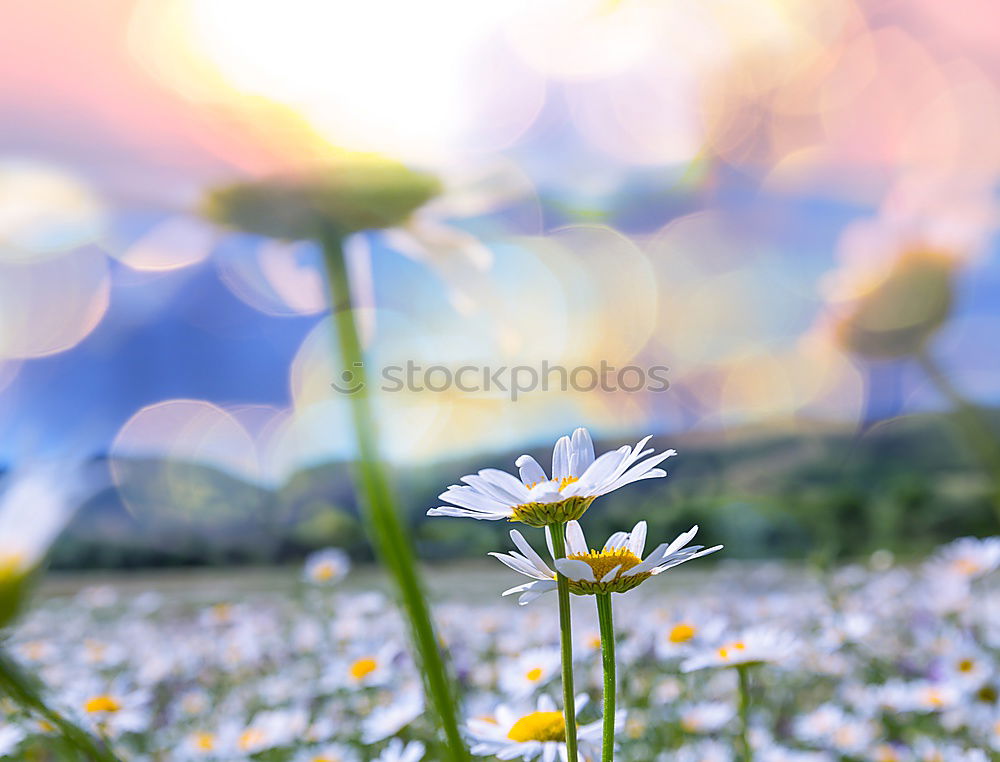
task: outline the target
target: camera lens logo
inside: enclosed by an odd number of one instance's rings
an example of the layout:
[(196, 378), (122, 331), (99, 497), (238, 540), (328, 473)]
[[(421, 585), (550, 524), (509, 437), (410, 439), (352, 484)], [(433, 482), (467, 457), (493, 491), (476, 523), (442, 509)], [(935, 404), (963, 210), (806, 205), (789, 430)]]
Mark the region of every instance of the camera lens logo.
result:
[(341, 372), (339, 380), (331, 382), (331, 386), (338, 392), (342, 394), (351, 395), (357, 394), (365, 388), (365, 384), (363, 380), (363, 374), (360, 372), (363, 367), (363, 363), (355, 362), (352, 369), (346, 369)]

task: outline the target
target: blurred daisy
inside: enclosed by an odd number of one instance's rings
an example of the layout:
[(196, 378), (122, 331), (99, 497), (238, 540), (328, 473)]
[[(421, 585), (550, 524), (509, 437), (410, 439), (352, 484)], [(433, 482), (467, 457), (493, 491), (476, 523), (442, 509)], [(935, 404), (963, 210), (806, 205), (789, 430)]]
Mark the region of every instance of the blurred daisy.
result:
[(683, 662), (681, 668), (684, 673), (711, 667), (733, 667), (767, 663), (779, 663), (785, 660), (798, 649), (798, 640), (788, 632), (768, 627), (758, 627), (746, 631), (739, 637), (712, 648), (707, 648), (697, 652)]
[(362, 724), (362, 740), (364, 744), (373, 744), (395, 735), (401, 730), (422, 715), (425, 710), (423, 693), (418, 684), (397, 693), (388, 705), (377, 707), (365, 718)]
[(350, 559), (344, 551), (336, 548), (327, 548), (314, 552), (308, 556), (305, 562), (303, 573), (306, 581), (321, 584), (331, 584), (339, 581), (345, 577), (350, 570)]
[[(498, 705), (494, 716), (469, 720), (468, 726), (473, 742), (472, 753), (479, 756), (495, 756), (502, 760), (520, 759), (529, 760), (540, 758), (545, 762), (553, 762), (558, 758), (566, 760), (565, 731), (565, 717), (548, 695), (541, 695), (538, 700), (534, 711), (525, 712), (516, 710), (506, 705)], [(596, 759), (601, 737), (601, 721), (578, 726), (579, 751), (582, 759)], [(587, 704), (587, 696), (581, 695), (576, 698), (576, 707), (578, 712)]]
[(0, 502), (0, 628), (12, 620), (25, 602), (27, 577), (38, 567), (49, 547), (69, 519), (75, 506), (74, 495), (78, 487), (65, 471), (53, 467), (45, 467), (11, 476)]
[(702, 702), (684, 707), (680, 713), (680, 720), (682, 728), (689, 733), (713, 733), (722, 729), (733, 719), (735, 713), (733, 708), (728, 703), (722, 702)]
[(521, 698), (531, 695), (559, 672), (561, 664), (561, 655), (558, 648), (550, 647), (529, 650), (499, 667), (501, 688), (505, 695)]
[(424, 759), (425, 748), (422, 743), (415, 741), (404, 745), (402, 741), (398, 739), (393, 739), (389, 746), (376, 758), (375, 762), (418, 762)]
[[(647, 579), (682, 563), (719, 550), (722, 546), (705, 549), (701, 546), (685, 547), (698, 531), (697, 526), (677, 537), (673, 542), (660, 544), (643, 560), (647, 528), (646, 522), (640, 520), (630, 533), (618, 532), (611, 536), (601, 551), (588, 550), (584, 534), (578, 522), (570, 520), (566, 527), (567, 558), (554, 561), (557, 570), (569, 579), (570, 591), (578, 595), (597, 594), (614, 592), (623, 593), (636, 587)], [(534, 581), (506, 590), (503, 595), (520, 594), (519, 603), (525, 605), (545, 593), (556, 589), (556, 574), (531, 547), (518, 530), (512, 530), (510, 536), (521, 553), (490, 554), (512, 569), (528, 577), (532, 577)]]
[(564, 436), (556, 442), (553, 453), (551, 478), (531, 455), (522, 455), (516, 462), (520, 478), (496, 469), (485, 469), (461, 478), (465, 485), (452, 485), (439, 498), (450, 504), (429, 510), (427, 515), (465, 517), (483, 520), (505, 520), (541, 527), (580, 518), (595, 499), (636, 481), (666, 476), (666, 472), (655, 466), (677, 453), (673, 450), (653, 455), (654, 449), (644, 449), (651, 437), (644, 438), (634, 447), (625, 446), (596, 458), (591, 436), (585, 428), (578, 428), (571, 437)]
[(983, 539), (965, 537), (954, 541), (942, 548), (928, 564), (931, 571), (950, 574), (969, 579), (974, 579), (987, 575), (1000, 567), (1000, 536)]

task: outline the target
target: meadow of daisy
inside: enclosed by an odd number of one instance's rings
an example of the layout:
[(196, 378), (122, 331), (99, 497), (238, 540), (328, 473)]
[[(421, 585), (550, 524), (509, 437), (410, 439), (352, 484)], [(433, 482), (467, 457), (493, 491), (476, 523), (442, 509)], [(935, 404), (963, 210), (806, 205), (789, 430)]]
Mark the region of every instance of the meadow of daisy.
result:
[(994, 0), (123, 0), (102, 3), (32, 0), (0, 8), (0, 761), (17, 762), (846, 762), (1000, 762), (1000, 141), (1000, 8)]
[[(989, 760), (1000, 746), (1000, 718), (996, 710), (999, 591), (987, 574), (1000, 555), (997, 543), (967, 541), (946, 547), (922, 564), (894, 565), (886, 557), (843, 566), (827, 576), (777, 563), (723, 564), (708, 572), (680, 572), (672, 584), (637, 593), (619, 606), (622, 721), (620, 759), (692, 762), (735, 760), (736, 674), (718, 667), (687, 673), (681, 667), (688, 659), (714, 659), (725, 642), (773, 631), (781, 648), (769, 652), (755, 679), (750, 732), (760, 760), (910, 762)], [(65, 588), (38, 605), (11, 640), (12, 654), (47, 677), (64, 710), (108, 734), (123, 759), (339, 761), (400, 758), (385, 752), (397, 739), (429, 749), (412, 759), (439, 759), (434, 728), (427, 718), (418, 675), (408, 654), (404, 625), (383, 591), (356, 584), (346, 566), (327, 576), (321, 555), (297, 577), (285, 571), (270, 593), (256, 593), (230, 578), (183, 593), (89, 585), (72, 594)], [(488, 566), (433, 576), (442, 638), (460, 683), (470, 726), (487, 737), (559, 699), (558, 623), (542, 609), (507, 605), (497, 597), (509, 577)], [(600, 687), (597, 617), (581, 610), (577, 624), (578, 690), (591, 700), (579, 708), (582, 723), (599, 721)], [(7, 706), (2, 742), (9, 759), (42, 759), (59, 745), (33, 720)]]

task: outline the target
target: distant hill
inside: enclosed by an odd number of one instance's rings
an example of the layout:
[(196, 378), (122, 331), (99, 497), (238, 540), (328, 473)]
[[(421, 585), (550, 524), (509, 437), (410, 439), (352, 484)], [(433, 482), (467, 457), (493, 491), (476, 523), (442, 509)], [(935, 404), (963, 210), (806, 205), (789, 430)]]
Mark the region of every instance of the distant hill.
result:
[[(825, 559), (855, 557), (883, 547), (905, 555), (919, 553), (959, 535), (1000, 533), (991, 498), (991, 486), (945, 414), (926, 414), (880, 423), (860, 434), (829, 429), (746, 432), (723, 439), (704, 434), (669, 436), (669, 444), (681, 452), (669, 462), (669, 479), (644, 481), (598, 502), (585, 517), (586, 528), (595, 545), (613, 531), (630, 527), (639, 517), (650, 521), (650, 537), (670, 536), (698, 522), (704, 542), (726, 543), (728, 557), (811, 557)], [(84, 505), (54, 550), (53, 565), (60, 568), (207, 565), (291, 561), (318, 547), (339, 544), (361, 560), (371, 556), (360, 525), (348, 463), (331, 463), (297, 473), (278, 490), (266, 489), (201, 464), (148, 459), (116, 462), (121, 486), (104, 490)], [(510, 467), (518, 454), (512, 452), (393, 470), (396, 490), (423, 557), (433, 559), (479, 556), (507, 544), (508, 524), (427, 518), (423, 514), (447, 485), (484, 466)], [(993, 411), (990, 422), (1000, 432), (1000, 412)], [(537, 451), (536, 456), (546, 464), (550, 453)]]

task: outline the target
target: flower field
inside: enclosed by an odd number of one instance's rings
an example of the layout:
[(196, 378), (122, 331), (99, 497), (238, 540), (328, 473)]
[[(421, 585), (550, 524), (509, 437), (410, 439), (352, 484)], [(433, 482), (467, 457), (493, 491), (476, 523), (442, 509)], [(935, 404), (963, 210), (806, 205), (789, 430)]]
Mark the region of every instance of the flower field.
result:
[[(897, 565), (887, 556), (824, 573), (784, 565), (723, 563), (680, 572), (616, 599), (620, 712), (619, 759), (631, 762), (726, 762), (737, 758), (741, 723), (736, 662), (749, 663), (750, 699), (746, 717), (754, 758), (763, 762), (983, 762), (1000, 752), (997, 654), (1000, 650), (1000, 592), (991, 574), (1000, 560), (1000, 539), (955, 541), (920, 565)], [(76, 594), (45, 597), (11, 632), (10, 651), (24, 668), (45, 678), (52, 704), (105, 740), (121, 760), (288, 760), (292, 762), (441, 759), (402, 622), (389, 598), (350, 571), (335, 551), (310, 560), (299, 583), (257, 592), (200, 586), (197, 592), (138, 592), (139, 588), (88, 587)], [(555, 760), (559, 751), (559, 623), (552, 606), (522, 605), (496, 594), (518, 576), (497, 564), (495, 568), (442, 572), (434, 578), (441, 638), (460, 685), (467, 737), (480, 758)], [(581, 759), (598, 759), (601, 688), (600, 638), (591, 597), (574, 597), (573, 620)], [(45, 723), (4, 702), (0, 750), (10, 760), (76, 759)], [(542, 732), (552, 711), (557, 718), (550, 743), (514, 739)]]

